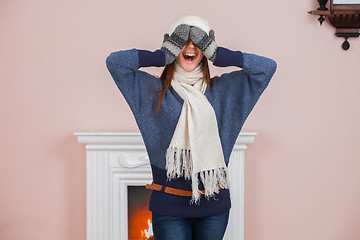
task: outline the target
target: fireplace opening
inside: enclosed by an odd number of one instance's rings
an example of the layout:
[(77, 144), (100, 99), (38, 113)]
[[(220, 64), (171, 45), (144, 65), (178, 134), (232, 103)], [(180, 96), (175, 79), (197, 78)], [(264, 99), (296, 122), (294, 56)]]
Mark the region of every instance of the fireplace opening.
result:
[(152, 228), (152, 217), (151, 213), (148, 209), (149, 198), (152, 191), (143, 186), (128, 186), (128, 230), (128, 240), (154, 240)]

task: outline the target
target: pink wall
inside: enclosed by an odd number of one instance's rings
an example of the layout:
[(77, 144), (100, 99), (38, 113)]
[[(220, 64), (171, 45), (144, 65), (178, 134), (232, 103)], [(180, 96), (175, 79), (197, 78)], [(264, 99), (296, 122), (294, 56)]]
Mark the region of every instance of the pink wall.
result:
[[(359, 61), (360, 57), (360, 39), (351, 39), (351, 49), (346, 52), (341, 49), (342, 39), (334, 37), (334, 30), (326, 23), (320, 28), (315, 16), (306, 13), (317, 7), (316, 0), (298, 1), (279, 0), (243, 1), (185, 1), (174, 6), (167, 1), (107, 1), (1, 0), (0, 5), (0, 104), (1, 108), (0, 227), (0, 239), (23, 240), (84, 240), (86, 236), (86, 198), (85, 151), (72, 134), (75, 130), (90, 129), (107, 129), (136, 130), (136, 125), (128, 107), (105, 68), (105, 59), (111, 51), (136, 47), (154, 50), (160, 46), (163, 35), (172, 19), (184, 13), (196, 13), (208, 18), (215, 30), (218, 44), (233, 49), (270, 56), (278, 62), (278, 71), (245, 125), (244, 129), (256, 129), (260, 134), (247, 151), (246, 174), (246, 240), (319, 240), (360, 239), (360, 173), (360, 115), (359, 111), (360, 93)], [(212, 69), (215, 75), (230, 69)]]

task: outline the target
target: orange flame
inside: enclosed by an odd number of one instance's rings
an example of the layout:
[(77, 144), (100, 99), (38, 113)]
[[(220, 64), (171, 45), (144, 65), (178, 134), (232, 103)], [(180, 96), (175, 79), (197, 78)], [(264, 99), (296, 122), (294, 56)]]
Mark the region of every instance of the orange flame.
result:
[(148, 224), (148, 229), (144, 229), (143, 231), (141, 231), (142, 238), (143, 236), (145, 240), (147, 240), (151, 238), (149, 237), (153, 237), (153, 233), (152, 224), (150, 219), (147, 220)]

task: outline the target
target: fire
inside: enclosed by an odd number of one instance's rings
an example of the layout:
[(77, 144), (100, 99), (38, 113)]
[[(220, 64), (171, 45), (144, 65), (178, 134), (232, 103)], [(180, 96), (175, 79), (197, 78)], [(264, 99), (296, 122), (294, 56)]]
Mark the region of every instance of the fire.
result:
[(142, 232), (141, 230), (141, 234), (143, 238), (143, 240), (148, 240), (153, 239), (153, 231), (151, 221), (152, 220), (148, 219), (148, 229), (144, 229)]
[(154, 240), (153, 233), (152, 223), (151, 218), (151, 212), (147, 210), (141, 211), (137, 210), (130, 214), (130, 217), (128, 223), (128, 240)]
[(154, 240), (152, 224), (152, 215), (148, 208), (149, 199), (151, 191), (147, 189), (143, 186), (140, 187), (136, 186), (128, 187), (128, 240)]

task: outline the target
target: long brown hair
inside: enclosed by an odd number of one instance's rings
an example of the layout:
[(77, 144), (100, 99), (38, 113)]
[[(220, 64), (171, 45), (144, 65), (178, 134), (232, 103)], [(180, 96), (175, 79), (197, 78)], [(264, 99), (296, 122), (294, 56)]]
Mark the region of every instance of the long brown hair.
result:
[[(162, 102), (165, 95), (166, 91), (170, 88), (173, 77), (175, 70), (175, 61), (170, 64), (166, 65), (160, 77), (160, 79), (162, 83), (162, 89), (160, 95), (158, 104), (156, 110), (157, 114), (160, 110), (162, 106)], [(209, 68), (208, 61), (206, 57), (203, 57), (202, 61), (203, 65), (203, 70), (204, 80), (208, 84), (206, 85), (211, 86), (212, 82), (213, 79), (210, 79), (210, 73)]]

